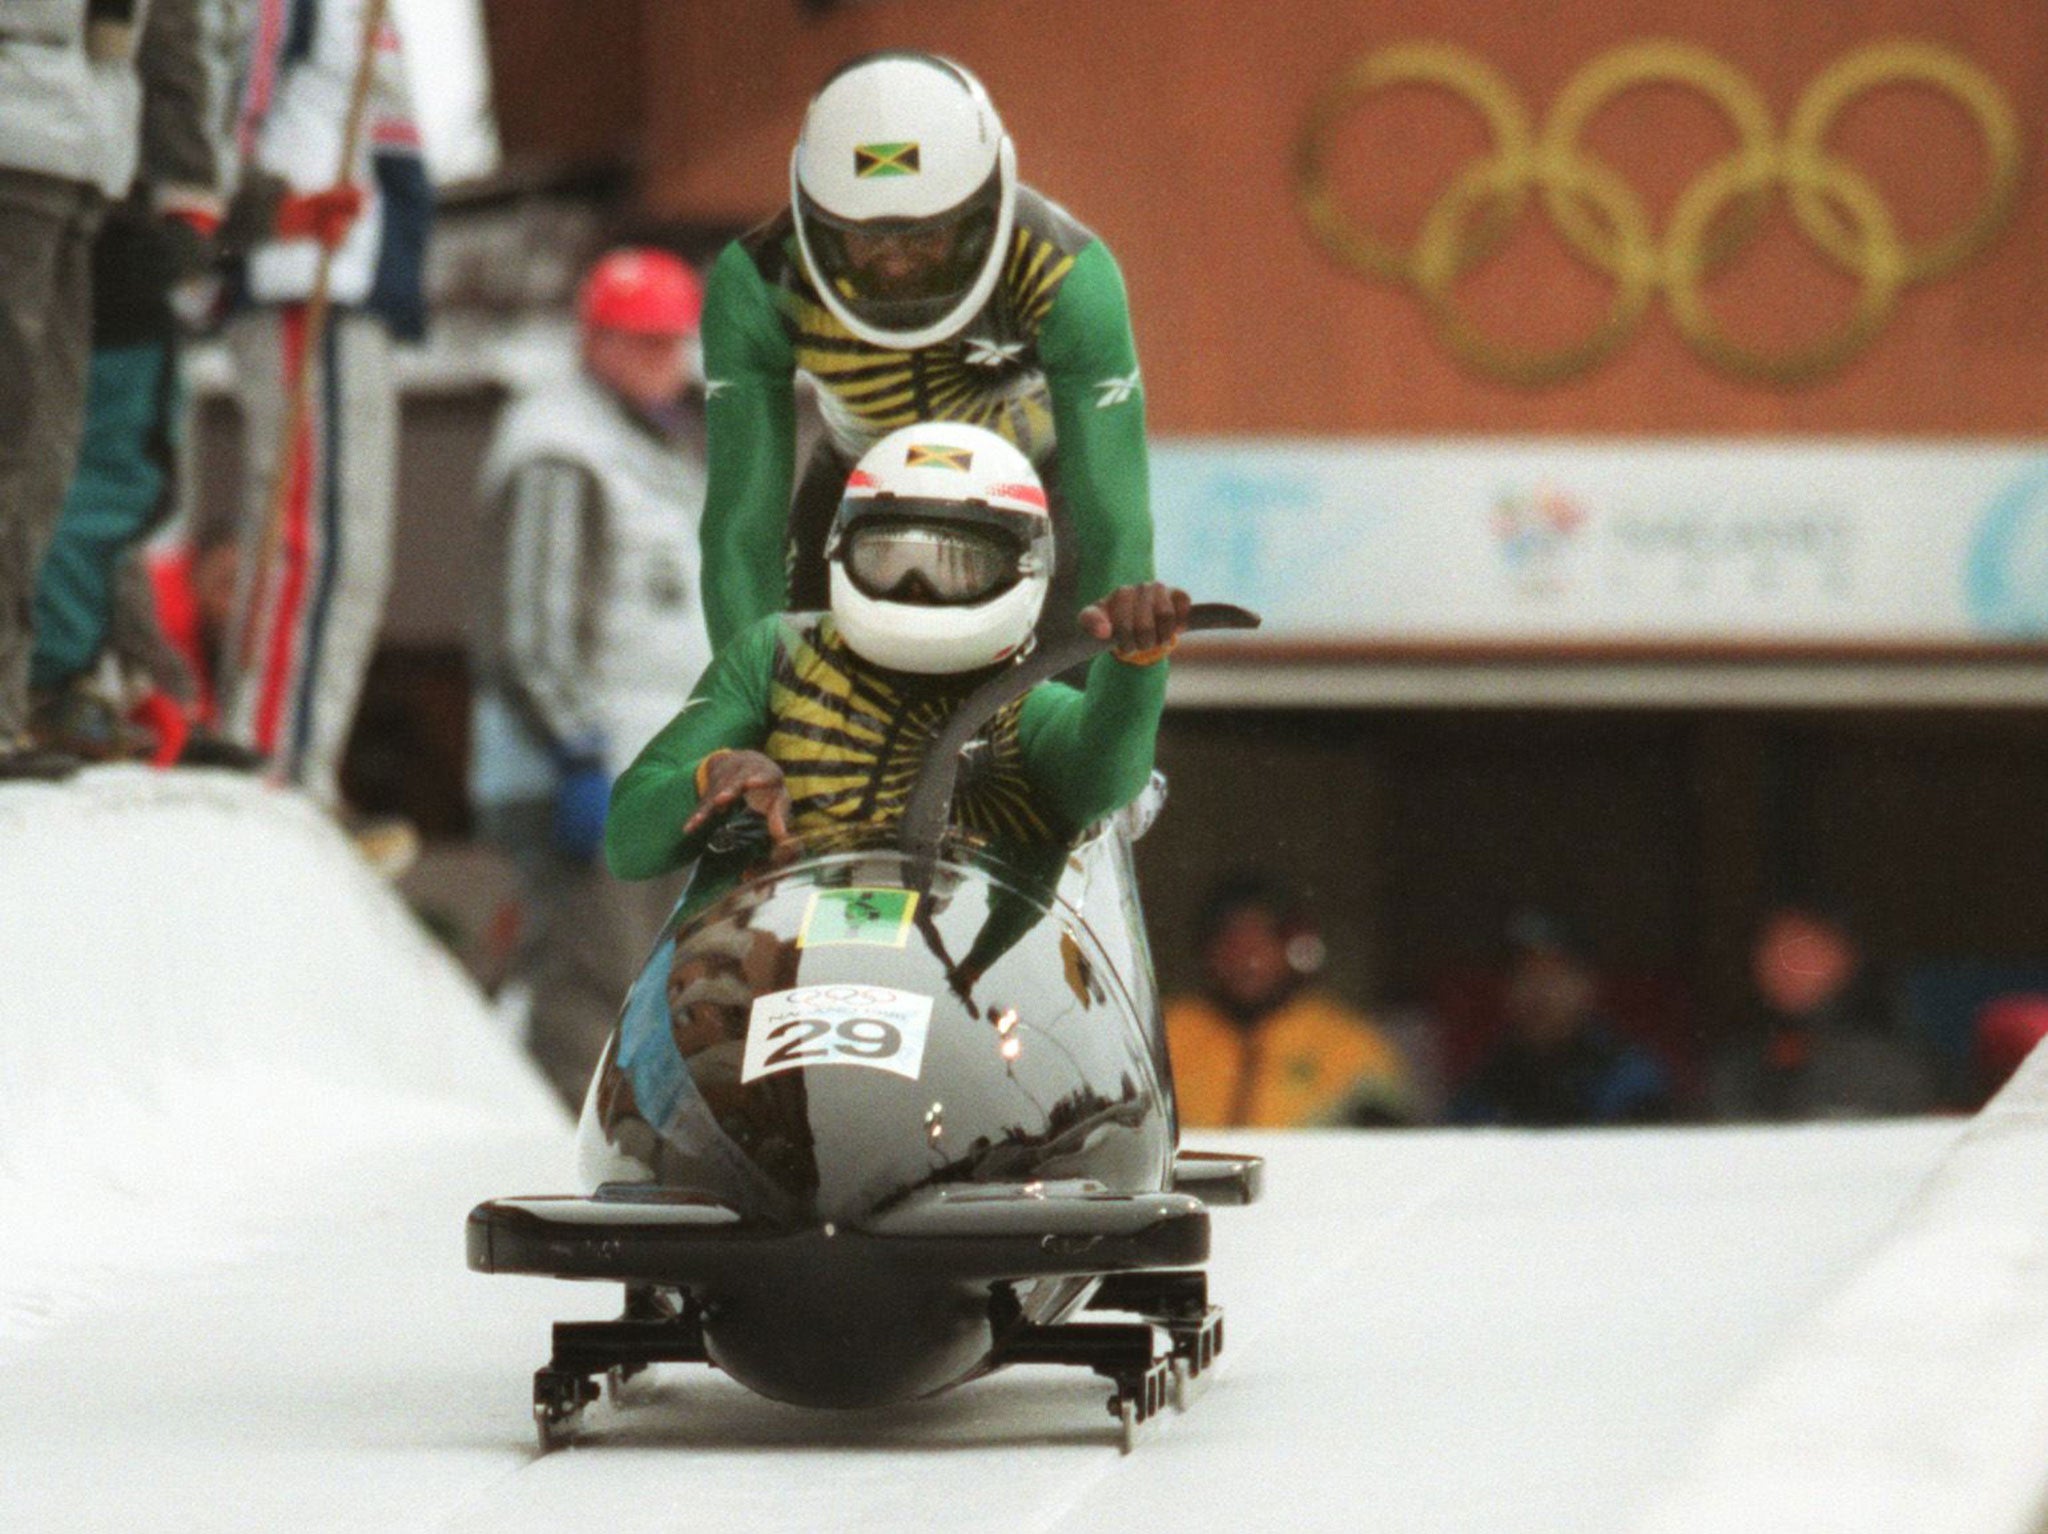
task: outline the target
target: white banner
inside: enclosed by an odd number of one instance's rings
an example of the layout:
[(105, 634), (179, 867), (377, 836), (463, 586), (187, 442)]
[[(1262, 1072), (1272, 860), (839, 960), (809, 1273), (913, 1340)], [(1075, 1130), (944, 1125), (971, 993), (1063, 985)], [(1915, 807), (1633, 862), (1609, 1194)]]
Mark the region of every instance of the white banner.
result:
[(1262, 612), (1258, 641), (1967, 644), (2048, 638), (2048, 444), (1694, 441), (1670, 442), (1165, 439), (1152, 449), (1158, 572), (1203, 600), (1230, 600)]

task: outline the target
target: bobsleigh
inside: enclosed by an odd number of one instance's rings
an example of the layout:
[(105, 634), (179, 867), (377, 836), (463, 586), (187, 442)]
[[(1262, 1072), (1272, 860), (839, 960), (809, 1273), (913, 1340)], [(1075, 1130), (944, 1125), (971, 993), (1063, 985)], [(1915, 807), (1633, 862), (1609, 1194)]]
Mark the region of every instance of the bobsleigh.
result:
[[(813, 835), (773, 855), (727, 830), (714, 839), (627, 998), (583, 1104), (576, 1148), (585, 1195), (503, 1198), (478, 1205), (467, 1221), (467, 1261), (474, 1270), (623, 1283), (625, 1310), (617, 1320), (555, 1324), (552, 1356), (534, 1377), (533, 1415), (543, 1449), (571, 1435), (605, 1379), (617, 1404), (633, 1376), (654, 1363), (710, 1363), (761, 1395), (812, 1408), (879, 1406), (929, 1395), (1014, 1363), (1078, 1365), (1106, 1378), (1123, 1443), (1210, 1366), (1223, 1345), (1223, 1313), (1208, 1298), (1209, 1206), (1251, 1203), (1260, 1191), (1259, 1159), (1180, 1149), (1169, 1058), (1131, 868), (1132, 825), (1110, 822), (1040, 857), (1009, 855), (947, 831), (948, 807), (970, 741), (1005, 703), (1101, 647), (1079, 636), (1041, 651), (966, 699), (931, 746), (898, 827)], [(1246, 627), (1258, 620), (1236, 608), (1199, 604), (1191, 628)]]

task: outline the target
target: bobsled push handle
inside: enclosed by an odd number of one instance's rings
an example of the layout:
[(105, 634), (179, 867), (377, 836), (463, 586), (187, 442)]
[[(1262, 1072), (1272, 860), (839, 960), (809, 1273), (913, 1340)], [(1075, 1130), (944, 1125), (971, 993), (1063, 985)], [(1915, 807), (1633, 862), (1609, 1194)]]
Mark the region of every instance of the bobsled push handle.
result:
[(1209, 1206), (1242, 1206), (1257, 1202), (1263, 1190), (1263, 1158), (1259, 1156), (1211, 1152), (1181, 1148), (1175, 1154), (1171, 1187), (1173, 1192), (1190, 1194)]
[[(962, 752), (995, 714), (1041, 682), (1088, 661), (1111, 644), (1079, 630), (1057, 642), (1044, 644), (1014, 668), (1002, 672), (966, 697), (927, 749), (900, 825), (902, 850), (921, 861), (933, 857), (944, 834)], [(1226, 603), (1196, 603), (1190, 610), (1185, 632), (1258, 628), (1261, 619), (1247, 609)]]

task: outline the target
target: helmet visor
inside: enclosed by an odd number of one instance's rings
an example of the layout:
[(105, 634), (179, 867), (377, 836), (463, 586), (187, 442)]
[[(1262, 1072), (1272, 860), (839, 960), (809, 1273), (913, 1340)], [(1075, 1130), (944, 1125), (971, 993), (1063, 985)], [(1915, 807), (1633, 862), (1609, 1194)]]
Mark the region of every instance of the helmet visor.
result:
[(959, 605), (980, 602), (1014, 585), (1023, 572), (1022, 551), (1016, 541), (995, 527), (893, 517), (859, 523), (846, 534), (843, 565), (856, 587), (869, 598), (918, 605)]
[(992, 255), (1002, 198), (999, 169), (970, 197), (946, 212), (924, 218), (857, 221), (841, 218), (823, 209), (799, 187), (796, 201), (815, 278), (866, 323), (887, 331), (913, 332), (943, 320), (973, 287)]

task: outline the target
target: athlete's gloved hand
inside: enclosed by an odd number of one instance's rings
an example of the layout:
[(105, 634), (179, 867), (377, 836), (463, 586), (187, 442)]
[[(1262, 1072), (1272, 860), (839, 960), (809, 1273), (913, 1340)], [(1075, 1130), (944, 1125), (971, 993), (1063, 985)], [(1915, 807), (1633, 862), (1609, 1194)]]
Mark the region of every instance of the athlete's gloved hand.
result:
[(765, 819), (771, 841), (779, 845), (789, 840), (793, 807), (780, 766), (762, 752), (749, 750), (719, 750), (706, 757), (696, 770), (700, 803), (683, 827), (686, 836), (741, 802)]
[(1192, 604), (1187, 592), (1156, 581), (1119, 587), (1078, 614), (1081, 628), (1096, 639), (1110, 639), (1116, 659), (1135, 665), (1149, 665), (1165, 657), (1186, 627)]
[(612, 781), (599, 760), (587, 759), (564, 764), (553, 806), (552, 839), (557, 852), (580, 863), (593, 860), (601, 849)]
[(331, 248), (341, 244), (363, 207), (364, 195), (360, 187), (344, 182), (316, 192), (286, 194), (278, 206), (274, 221), (275, 234), (282, 239), (311, 238)]

